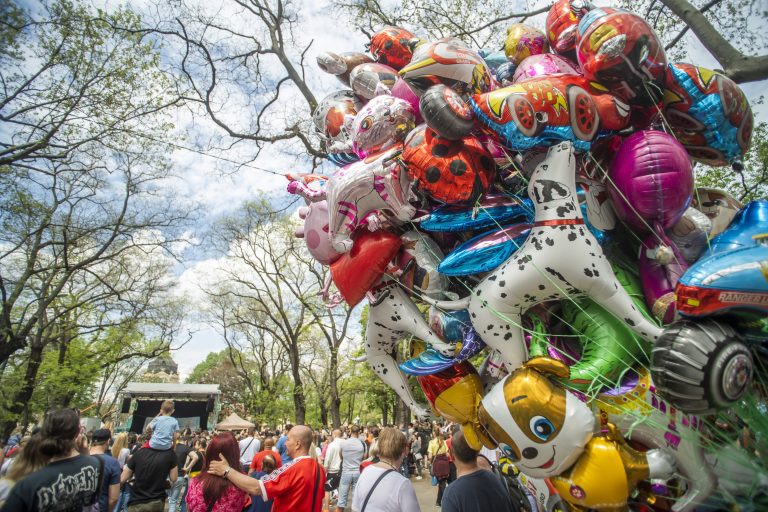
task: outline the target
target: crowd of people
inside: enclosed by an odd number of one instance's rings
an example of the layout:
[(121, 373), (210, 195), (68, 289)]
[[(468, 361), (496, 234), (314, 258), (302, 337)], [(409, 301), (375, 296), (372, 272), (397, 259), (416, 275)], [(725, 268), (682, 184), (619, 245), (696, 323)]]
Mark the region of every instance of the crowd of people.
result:
[(165, 512), (282, 512), (412, 512), (421, 510), (412, 481), (429, 478), (435, 489), (435, 506), (447, 512), (535, 510), (536, 504), (515, 479), (503, 475), (494, 450), (475, 451), (469, 446), (459, 429), (450, 424), (422, 423), (396, 427), (349, 425), (334, 429), (287, 425), (280, 429), (263, 427), (238, 433), (180, 430), (171, 400), (166, 402), (142, 435), (124, 432), (114, 435), (107, 428), (85, 433), (76, 409), (60, 409), (48, 412), (42, 424), (25, 437), (15, 436), (1, 453), (0, 512), (52, 511), (119, 512)]

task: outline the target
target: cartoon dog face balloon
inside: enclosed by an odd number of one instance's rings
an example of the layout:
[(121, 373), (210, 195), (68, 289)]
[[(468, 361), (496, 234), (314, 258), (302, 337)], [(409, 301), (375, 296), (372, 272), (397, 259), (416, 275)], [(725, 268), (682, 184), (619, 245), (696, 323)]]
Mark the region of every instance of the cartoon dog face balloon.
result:
[(575, 463), (593, 436), (594, 418), (589, 407), (560, 385), (552, 381), (551, 377), (567, 378), (570, 371), (564, 363), (546, 358), (534, 358), (525, 363), (502, 381), (495, 385), (483, 399), (478, 410), (478, 427), (499, 444), (499, 448), (514, 461), (515, 465), (525, 474), (535, 478), (546, 478), (558, 475)]
[(415, 126), (415, 115), (412, 107), (408, 102), (392, 96), (383, 95), (373, 98), (360, 110), (351, 125), (351, 130), (354, 151), (362, 158), (389, 148), (402, 141)]

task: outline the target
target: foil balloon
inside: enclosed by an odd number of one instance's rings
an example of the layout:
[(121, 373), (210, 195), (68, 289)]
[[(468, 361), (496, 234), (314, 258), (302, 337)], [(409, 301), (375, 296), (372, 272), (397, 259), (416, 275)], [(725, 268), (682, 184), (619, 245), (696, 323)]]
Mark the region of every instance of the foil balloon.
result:
[(685, 150), (673, 137), (663, 132), (655, 131), (640, 131), (626, 138), (619, 149), (609, 171), (611, 185), (608, 190), (611, 196), (617, 216), (635, 231), (644, 232), (652, 229), (656, 223), (665, 229), (675, 225), (680, 219), (690, 203), (693, 190), (693, 175), (691, 163)]
[(299, 181), (292, 181), (288, 186), (289, 193), (299, 195), (313, 202), (327, 199), (329, 212), (329, 234), (333, 248), (339, 252), (347, 252), (352, 248), (353, 242), (351, 236), (353, 232), (371, 212), (385, 210), (391, 213), (391, 220), (404, 222), (411, 219), (416, 210), (409, 204), (410, 186), (406, 173), (401, 171), (393, 161), (400, 148), (395, 148), (383, 153), (340, 169), (334, 174), (322, 191), (312, 190)]
[(400, 364), (400, 368), (405, 374), (416, 376), (433, 375), (451, 367), (455, 365), (466, 361), (478, 354), (485, 346), (485, 345), (474, 330), (470, 327), (464, 329), (463, 337), (460, 350), (452, 357), (446, 356), (436, 350), (431, 348), (424, 351), (417, 356)]
[(724, 231), (742, 207), (743, 205), (731, 195), (728, 192), (718, 189), (702, 187), (697, 187), (693, 195), (692, 206), (703, 213), (710, 219), (712, 226), (709, 236), (713, 237)]
[(449, 342), (453, 342), (462, 341), (465, 337), (467, 330), (471, 328), (471, 323), (467, 311), (442, 311), (432, 306), (429, 311), (429, 323), (434, 332), (443, 339)]
[(539, 30), (533, 27), (521, 23), (517, 23), (507, 27), (504, 49), (506, 55), (510, 62), (518, 65), (525, 59), (533, 55), (537, 55), (547, 53), (549, 49), (549, 45), (546, 35)]
[(398, 254), (393, 263), (400, 273), (398, 280), (404, 288), (412, 294), (416, 300), (425, 297), (436, 299), (442, 299), (448, 284), (447, 279), (438, 272), (438, 266), (443, 257), (442, 251), (434, 241), (427, 235), (411, 229), (400, 236), (403, 242), (401, 250)]
[(617, 98), (580, 76), (559, 75), (532, 79), (487, 93), (472, 96), (469, 100), (470, 113), (466, 114), (467, 106), (462, 99), (447, 89), (442, 91), (445, 107), (433, 110), (443, 114), (436, 118), (422, 104), (422, 113), (428, 125), (444, 137), (451, 138), (462, 134), (459, 130), (443, 131), (451, 114), (458, 120), (473, 116), (483, 126), (508, 148), (515, 151), (523, 151), (539, 146), (548, 146), (554, 142), (567, 141), (573, 142), (578, 151), (587, 151), (598, 137), (608, 134), (608, 130), (621, 130), (629, 124), (629, 107)]
[(514, 63), (508, 62), (501, 65), (494, 70), (494, 76), (497, 82), (503, 87), (505, 87), (512, 84), (515, 71), (517, 66)]
[(675, 308), (674, 289), (679, 279), (687, 269), (688, 265), (676, 246), (672, 248), (664, 243), (656, 234), (649, 234), (644, 238), (640, 247), (640, 254), (638, 268), (647, 306), (652, 312), (655, 318), (665, 324), (672, 322), (675, 316)]
[(333, 143), (339, 143), (343, 146), (350, 143), (350, 133), (348, 127), (362, 105), (351, 90), (341, 90), (330, 94), (321, 100), (313, 113), (313, 122), (316, 130), (327, 142), (329, 146)]
[(734, 164), (740, 168), (742, 159), (749, 147), (754, 122), (750, 106), (743, 91), (729, 78), (712, 70), (687, 64), (670, 64), (665, 84), (663, 112), (675, 135), (687, 150), (693, 159), (708, 165), (719, 166)]
[(373, 232), (361, 231), (356, 238), (352, 250), (342, 255), (331, 264), (331, 274), (334, 283), (342, 296), (349, 306), (353, 307), (363, 299), (365, 295), (384, 274), (391, 259), (395, 256), (401, 245), (400, 238), (391, 233), (384, 231)]
[[(569, 364), (570, 374), (567, 383), (569, 387), (594, 395), (597, 391), (618, 381), (620, 377), (638, 361), (648, 361), (650, 348), (640, 337), (635, 335), (624, 321), (615, 317), (590, 299), (563, 300), (560, 316), (580, 342), (581, 349), (576, 361)], [(618, 281), (631, 297), (636, 307), (644, 311), (642, 291), (638, 282), (629, 272), (619, 267), (614, 266), (614, 272)], [(530, 343), (530, 357), (546, 356), (556, 358), (562, 357), (562, 349), (552, 347), (553, 343), (544, 336), (533, 336)], [(541, 327), (536, 325), (536, 316), (528, 314), (534, 322), (534, 332), (541, 332)]]
[(739, 210), (730, 222), (727, 229), (711, 239), (704, 256), (708, 256), (748, 247), (752, 247), (759, 236), (765, 234), (768, 229), (768, 200), (763, 199), (752, 201)]
[(409, 103), (415, 115), (415, 123), (418, 125), (423, 123), (423, 120), (420, 114), (419, 98), (402, 79), (398, 79), (391, 89), (391, 95)]
[(421, 376), (417, 378), (418, 382), (433, 410), (436, 414), (447, 420), (460, 424), (467, 423), (474, 416), (477, 405), (476, 398), (482, 394), (482, 384), (475, 368), (468, 362), (463, 362), (452, 366), (433, 375)]
[(504, 228), (481, 234), (465, 242), (456, 248), (441, 261), (438, 270), (441, 274), (452, 276), (472, 275), (492, 271), (513, 255), (526, 240), (530, 232), (531, 224), (521, 223)]
[(348, 87), (350, 84), (350, 74), (354, 68), (362, 64), (373, 62), (371, 58), (362, 53), (356, 52), (344, 52), (339, 54), (331, 52), (321, 52), (316, 59), (317, 63), (321, 70), (327, 73), (334, 75), (343, 83)]
[(546, 358), (535, 358), (529, 360), (496, 385), (483, 397), (477, 412), (477, 422), (474, 428), (491, 438), (503, 454), (510, 457), (523, 474), (536, 478), (549, 478), (560, 474), (569, 468), (582, 454), (587, 444), (592, 438), (595, 420), (591, 410), (572, 393), (553, 381), (551, 377), (568, 378), (568, 368), (563, 363)]
[(685, 212), (680, 220), (666, 233), (678, 248), (686, 263), (691, 264), (698, 260), (702, 253), (707, 248), (709, 234), (712, 229), (712, 224), (708, 217), (703, 213), (695, 208), (689, 207)]
[(303, 227), (295, 230), (295, 236), (304, 239), (309, 252), (315, 260), (324, 265), (328, 265), (337, 259), (341, 254), (334, 249), (329, 238), (329, 230), (328, 223), (329, 217), (327, 204), (326, 200), (317, 202), (310, 203), (309, 206), (300, 208), (298, 213), (300, 218), (304, 221)]
[(422, 313), (399, 284), (394, 280), (384, 278), (370, 292), (371, 297), (366, 332), (365, 349), (368, 362), (375, 373), (402, 399), (415, 415), (422, 418), (426, 416), (426, 412), (414, 399), (410, 391), (410, 386), (393, 356), (396, 352), (398, 344), (405, 338), (414, 337), (428, 343), (430, 347), (446, 355), (453, 354), (453, 347), (445, 343), (434, 333), (425, 320)]
[(419, 219), (421, 229), (432, 232), (460, 232), (484, 229), (495, 226), (509, 224), (514, 221), (526, 219), (527, 223), (533, 220), (533, 206), (530, 200), (513, 197), (502, 194), (488, 194), (479, 202), (478, 209), (448, 205), (439, 207), (429, 214)]
[(493, 177), (495, 163), (486, 149), (477, 138), (467, 138), (460, 141), (453, 141), (439, 137), (435, 132), (424, 125), (410, 133), (404, 144), (402, 160), (415, 187), (434, 200), (450, 204), (474, 204), (485, 194)]
[(369, 47), (369, 51), (376, 61), (389, 66), (397, 70), (401, 69), (411, 61), (414, 49), (421, 44), (421, 40), (409, 31), (398, 27), (386, 26), (372, 35)]
[(521, 62), (516, 69), (512, 78), (512, 82), (515, 83), (532, 78), (556, 74), (579, 75), (580, 73), (575, 66), (562, 57), (554, 54), (541, 54), (528, 57)]
[(403, 100), (389, 96), (377, 96), (360, 109), (351, 126), (352, 149), (362, 158), (392, 147), (403, 141), (406, 136), (415, 126), (415, 115), (409, 103)]
[(559, 0), (552, 5), (548, 12), (545, 24), (547, 37), (551, 48), (556, 52), (561, 55), (575, 58), (575, 50), (577, 42), (579, 19), (586, 9), (577, 9), (571, 0)]
[(486, 49), (482, 49), (477, 52), (483, 59), (491, 71), (495, 74), (497, 69), (502, 65), (506, 64), (509, 62), (504, 52)]
[(347, 152), (343, 153), (329, 153), (326, 158), (338, 167), (343, 167), (352, 163), (359, 161), (360, 157), (356, 154), (352, 152)]
[(639, 373), (629, 372), (619, 385), (613, 389), (600, 394), (594, 403), (603, 424), (609, 422), (615, 425), (621, 433), (633, 443), (650, 449), (647, 453), (655, 452), (658, 465), (673, 465), (686, 482), (685, 492), (671, 506), (673, 512), (694, 511), (713, 493), (717, 486), (717, 478), (705, 457), (701, 432), (704, 427), (703, 419), (682, 412), (657, 393), (658, 383), (652, 381), (647, 370), (643, 369)]
[(663, 82), (666, 74), (667, 62), (663, 45), (654, 31), (642, 17), (630, 12), (607, 7), (590, 10), (581, 18), (578, 27), (577, 59), (584, 76), (605, 86), (625, 100), (638, 105), (655, 105), (662, 99)]
[(449, 86), (460, 94), (472, 94), (490, 91), (495, 86), (490, 69), (480, 55), (474, 50), (465, 45), (460, 39), (446, 38), (433, 43), (423, 45), (418, 48), (409, 64), (400, 70), (401, 75), (415, 93), (420, 96), (433, 85), (442, 84)]
[(392, 89), (400, 78), (396, 70), (386, 65), (375, 63), (366, 63), (357, 66), (350, 72), (350, 85), (354, 93), (359, 97), (368, 100), (380, 95), (390, 95)]

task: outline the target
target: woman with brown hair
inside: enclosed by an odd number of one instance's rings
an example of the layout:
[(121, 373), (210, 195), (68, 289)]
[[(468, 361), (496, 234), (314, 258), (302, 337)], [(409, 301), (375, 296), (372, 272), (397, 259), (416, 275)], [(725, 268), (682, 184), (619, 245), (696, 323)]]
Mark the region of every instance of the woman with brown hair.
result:
[(352, 512), (419, 512), (420, 508), (412, 485), (409, 480), (402, 476), (398, 471), (407, 453), (408, 442), (404, 434), (398, 429), (392, 427), (388, 427), (381, 430), (378, 439), (378, 462), (367, 467), (361, 474), (355, 488), (352, 503)]
[(231, 467), (239, 468), (239, 448), (235, 437), (229, 432), (224, 432), (213, 437), (207, 447), (202, 470), (199, 475), (190, 480), (186, 500), (189, 512), (241, 512), (247, 501), (247, 494), (233, 485), (226, 479), (213, 475), (208, 472), (210, 461), (219, 461), (222, 454)]

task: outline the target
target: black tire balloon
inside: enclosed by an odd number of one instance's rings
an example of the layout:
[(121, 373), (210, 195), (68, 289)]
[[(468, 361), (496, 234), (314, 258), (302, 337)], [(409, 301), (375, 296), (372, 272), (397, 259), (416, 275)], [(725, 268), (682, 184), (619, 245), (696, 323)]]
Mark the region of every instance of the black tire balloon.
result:
[(712, 413), (724, 408), (740, 399), (749, 388), (754, 372), (754, 366), (752, 354), (739, 335), (730, 325), (710, 319), (696, 320), (681, 320), (667, 326), (653, 348), (651, 370), (654, 383), (660, 393), (676, 407), (685, 412), (698, 415)]
[(444, 138), (452, 140), (459, 140), (468, 135), (474, 127), (473, 113), (470, 108), (460, 95), (443, 84), (430, 87), (422, 96), (420, 100), (420, 111), (428, 126)]

